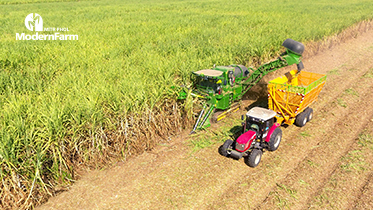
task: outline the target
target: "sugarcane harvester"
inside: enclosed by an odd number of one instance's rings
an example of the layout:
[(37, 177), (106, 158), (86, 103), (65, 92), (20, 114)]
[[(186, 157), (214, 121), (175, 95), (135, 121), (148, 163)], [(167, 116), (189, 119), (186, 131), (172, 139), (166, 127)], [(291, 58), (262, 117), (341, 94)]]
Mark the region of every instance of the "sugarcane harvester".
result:
[[(265, 76), (269, 73), (290, 65), (296, 64), (299, 73), (303, 68), (303, 64), (301, 60), (304, 49), (304, 45), (301, 43), (287, 38), (282, 44), (287, 50), (278, 57), (278, 58), (262, 65), (255, 69), (251, 67), (248, 68), (242, 65), (215, 66), (211, 69), (200, 70), (192, 73), (196, 76), (192, 88), (191, 95), (205, 100), (205, 102), (191, 134), (194, 133), (198, 129), (206, 128), (210, 126), (210, 117), (212, 122), (216, 122), (221, 120), (229, 113), (239, 109), (239, 102), (245, 94)], [(178, 99), (186, 99), (188, 91), (184, 89), (179, 94)]]

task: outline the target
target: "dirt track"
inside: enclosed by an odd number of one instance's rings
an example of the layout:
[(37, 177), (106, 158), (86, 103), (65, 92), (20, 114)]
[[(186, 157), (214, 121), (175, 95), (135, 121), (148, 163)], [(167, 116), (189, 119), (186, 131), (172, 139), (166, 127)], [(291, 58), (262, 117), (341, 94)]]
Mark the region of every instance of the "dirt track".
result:
[[(373, 90), (373, 31), (370, 31), (331, 49), (304, 60), (306, 71), (328, 74), (327, 82), (317, 102), (312, 106), (314, 110), (314, 119), (302, 128), (291, 126), (282, 129), (284, 134), (280, 147), (275, 153), (265, 152), (259, 167), (252, 169), (245, 165), (243, 160), (237, 161), (220, 156), (216, 150), (223, 143), (218, 143), (192, 154), (186, 134), (179, 136), (166, 145), (160, 145), (152, 151), (131, 159), (112, 168), (101, 171), (91, 171), (74, 184), (71, 189), (49, 200), (41, 209), (200, 209), (271, 209), (287, 207), (294, 209), (326, 209), (373, 209)], [(289, 70), (289, 69), (270, 75), (266, 79), (271, 79)], [(241, 111), (230, 118), (238, 118), (245, 111)], [(229, 118), (223, 121), (229, 124)]]

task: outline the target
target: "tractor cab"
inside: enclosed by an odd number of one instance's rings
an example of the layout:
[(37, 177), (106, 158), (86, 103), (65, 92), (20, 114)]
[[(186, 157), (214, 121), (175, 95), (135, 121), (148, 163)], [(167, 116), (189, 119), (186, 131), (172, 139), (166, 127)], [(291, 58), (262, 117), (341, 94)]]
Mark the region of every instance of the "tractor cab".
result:
[(267, 109), (259, 107), (255, 107), (251, 109), (246, 113), (246, 123), (244, 123), (244, 128), (245, 132), (249, 130), (255, 131), (257, 135), (258, 138), (261, 139), (266, 137), (268, 132), (273, 125), (274, 123), (274, 118), (276, 114), (274, 111)]

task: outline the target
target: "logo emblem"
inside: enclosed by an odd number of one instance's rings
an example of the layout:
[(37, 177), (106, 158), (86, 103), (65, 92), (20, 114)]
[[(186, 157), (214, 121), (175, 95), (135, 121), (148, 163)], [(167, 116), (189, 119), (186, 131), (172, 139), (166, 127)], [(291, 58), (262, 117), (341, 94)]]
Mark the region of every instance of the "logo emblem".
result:
[(25, 21), (25, 25), (28, 30), (33, 31), (43, 31), (43, 22), (42, 18), (39, 14), (35, 13), (30, 13), (30, 14), (26, 16)]

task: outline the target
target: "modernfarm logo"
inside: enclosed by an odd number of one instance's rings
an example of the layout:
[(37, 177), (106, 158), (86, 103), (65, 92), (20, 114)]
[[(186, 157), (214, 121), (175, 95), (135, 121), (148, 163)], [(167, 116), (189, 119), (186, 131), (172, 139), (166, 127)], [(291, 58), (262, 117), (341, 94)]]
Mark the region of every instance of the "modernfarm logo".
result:
[(27, 29), (31, 31), (34, 31), (35, 28), (35, 31), (43, 31), (43, 21), (40, 15), (36, 13), (30, 13), (32, 14), (27, 15), (25, 19), (25, 24)]
[[(66, 27), (50, 27), (44, 28), (43, 25), (43, 20), (41, 16), (39, 14), (35, 13), (31, 13), (25, 17), (25, 24), (26, 28), (30, 31), (35, 31), (35, 33), (33, 34), (20, 33), (16, 33), (16, 40), (78, 40), (78, 35), (74, 34), (64, 34), (64, 33), (69, 31), (70, 30)], [(41, 31), (56, 32), (53, 34), (40, 34), (37, 32), (43, 32)]]

